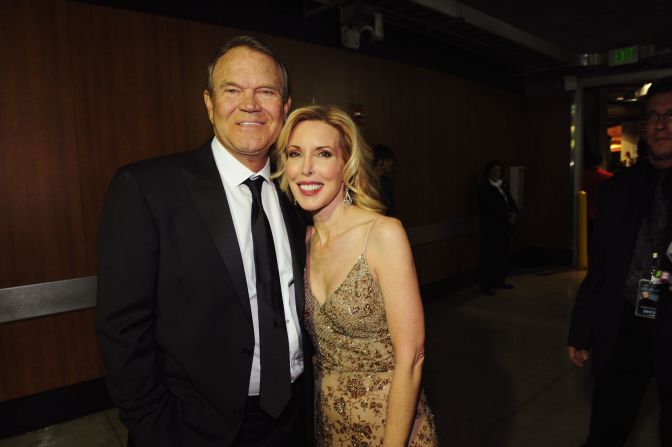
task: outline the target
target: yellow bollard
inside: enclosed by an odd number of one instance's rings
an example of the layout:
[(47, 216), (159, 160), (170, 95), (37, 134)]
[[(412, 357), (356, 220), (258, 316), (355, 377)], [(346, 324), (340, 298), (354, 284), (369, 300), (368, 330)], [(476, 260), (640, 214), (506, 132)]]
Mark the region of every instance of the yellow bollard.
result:
[(577, 268), (584, 269), (588, 268), (588, 251), (587, 218), (588, 220), (587, 211), (587, 193), (582, 190), (577, 193), (577, 206), (578, 210), (577, 215)]

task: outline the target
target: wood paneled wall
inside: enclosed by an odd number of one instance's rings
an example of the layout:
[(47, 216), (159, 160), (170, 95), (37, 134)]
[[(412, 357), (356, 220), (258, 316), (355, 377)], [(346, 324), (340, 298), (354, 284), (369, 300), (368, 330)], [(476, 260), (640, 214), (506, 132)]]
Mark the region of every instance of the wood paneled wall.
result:
[(58, 2), (43, 2), (1, 1), (0, 6), (0, 51), (3, 56), (3, 67), (0, 71), (0, 198), (0, 287), (82, 276), (90, 272), (83, 229), (84, 221), (80, 199), (80, 167), (78, 163), (74, 87), (70, 71), (70, 56), (64, 3)]
[(570, 142), (570, 101), (568, 97), (543, 97), (526, 100), (527, 125), (525, 150), (521, 165), (526, 166), (525, 208), (521, 215), (519, 237), (523, 245), (528, 247), (570, 250), (572, 242), (573, 199), (569, 164), (570, 160), (569, 146)]
[(33, 394), (40, 391), (58, 388), (103, 376), (104, 370), (95, 340), (94, 309), (61, 314), (48, 317), (0, 325), (0, 401)]
[[(159, 154), (192, 149), (210, 137), (211, 131), (202, 101), (206, 67), (216, 47), (240, 31), (205, 24), (61, 0), (0, 0), (0, 50), (4, 60), (0, 83), (0, 288), (95, 274), (95, 241), (101, 202), (114, 169), (126, 163)], [(553, 172), (567, 168), (549, 165), (568, 152), (560, 143), (546, 141), (541, 132), (530, 134), (528, 120), (541, 121), (557, 136), (560, 123), (537, 115), (548, 105), (536, 102), (530, 107), (526, 98), (464, 79), (348, 51), (267, 36), (266, 40), (286, 58), (292, 79), (294, 107), (314, 103), (334, 104), (349, 111), (352, 104), (362, 104), (366, 113), (364, 132), (370, 144), (383, 143), (395, 150), (396, 163), (395, 182), (398, 214), (407, 226), (424, 225), (476, 214), (476, 186), (482, 165), (490, 158), (526, 165), (527, 157), (534, 153), (535, 168), (527, 170), (529, 203), (542, 208), (529, 216), (529, 228), (564, 219), (564, 207), (543, 212), (542, 196), (558, 189)], [(0, 401), (94, 378), (103, 374), (95, 346), (93, 310), (0, 325)], [(469, 235), (414, 248), (420, 279), (425, 284), (476, 267), (477, 239)], [(530, 237), (530, 242), (556, 247), (555, 232)], [(543, 139), (543, 152), (537, 152), (536, 139)], [(551, 104), (551, 109), (560, 113), (560, 105)]]

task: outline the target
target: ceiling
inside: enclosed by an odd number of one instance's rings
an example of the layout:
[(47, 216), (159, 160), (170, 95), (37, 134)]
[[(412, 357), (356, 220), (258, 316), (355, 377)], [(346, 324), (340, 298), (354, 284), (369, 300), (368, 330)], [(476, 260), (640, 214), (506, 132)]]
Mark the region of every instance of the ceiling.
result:
[[(559, 3), (534, 0), (355, 0), (267, 0), (224, 2), (193, 0), (186, 2), (166, 2), (158, 0), (88, 0), (92, 3), (213, 23), (297, 39), (328, 46), (341, 47), (341, 26), (359, 29), (368, 21), (372, 26), (374, 14), (381, 14), (384, 36), (380, 41), (369, 43), (362, 42), (358, 49), (351, 50), (456, 74), (514, 90), (521, 90), (527, 81), (542, 78), (560, 79), (568, 74), (617, 72), (672, 67), (672, 34), (668, 30), (672, 17), (672, 0), (640, 0), (636, 2), (617, 0), (565, 0)], [(617, 67), (608, 67), (609, 50), (630, 45), (638, 45), (639, 63)], [(342, 21), (341, 16), (345, 8), (355, 19)]]
[(495, 1), (490, 0), (462, 0), (465, 4), (498, 18), (576, 54), (597, 52), (634, 44), (644, 45), (653, 44), (669, 48), (672, 43), (669, 26), (672, 15), (672, 3), (668, 0), (641, 0), (637, 1), (607, 0), (564, 0), (560, 2), (553, 2), (526, 0)]

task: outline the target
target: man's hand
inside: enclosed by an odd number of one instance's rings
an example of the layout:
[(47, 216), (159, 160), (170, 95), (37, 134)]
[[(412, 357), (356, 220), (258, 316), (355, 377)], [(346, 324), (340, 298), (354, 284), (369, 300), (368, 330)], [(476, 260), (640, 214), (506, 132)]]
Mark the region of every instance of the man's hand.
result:
[(589, 360), (590, 354), (588, 350), (582, 349), (578, 349), (571, 346), (567, 346), (569, 360), (576, 365), (583, 368), (585, 362)]

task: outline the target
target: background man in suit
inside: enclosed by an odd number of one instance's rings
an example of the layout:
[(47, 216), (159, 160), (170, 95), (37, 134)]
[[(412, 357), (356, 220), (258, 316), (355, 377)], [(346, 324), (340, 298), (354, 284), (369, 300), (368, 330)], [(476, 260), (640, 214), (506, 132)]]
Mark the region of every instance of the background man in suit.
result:
[(481, 180), (478, 189), (479, 222), (480, 282), (480, 290), (487, 295), (496, 295), (496, 288), (513, 289), (513, 285), (505, 282), (509, 266), (509, 250), (510, 240), (518, 211), (518, 207), (503, 180), (504, 168), (503, 164), (497, 160), (489, 160), (484, 167)]
[(568, 338), (568, 352), (570, 360), (580, 367), (591, 358), (594, 383), (590, 431), (586, 446), (623, 446), (636, 419), (640, 404), (652, 376), (656, 379), (661, 408), (660, 427), (662, 446), (672, 445), (672, 325), (672, 296), (664, 290), (659, 300), (655, 319), (635, 315), (638, 297), (645, 298), (647, 294), (643, 287), (651, 278), (651, 272), (659, 269), (670, 270), (670, 263), (665, 253), (672, 240), (670, 210), (672, 182), (672, 78), (665, 78), (653, 84), (646, 97), (643, 128), (648, 146), (648, 156), (629, 169), (623, 170), (602, 184), (598, 198), (598, 209), (591, 248), (588, 273), (577, 293)]
[(209, 67), (204, 101), (216, 137), (195, 151), (146, 160), (123, 167), (114, 176), (105, 201), (99, 233), (97, 330), (106, 368), (110, 395), (120, 410), (120, 417), (129, 429), (129, 440), (137, 446), (277, 446), (300, 445), (310, 437), (306, 402), (311, 402), (310, 392), (302, 389), (313, 380), (302, 378), (304, 363), (302, 334), (304, 242), (305, 229), (296, 210), (270, 181), (269, 148), (274, 144), (290, 106), (289, 82), (285, 65), (271, 49), (253, 38), (243, 36), (232, 39), (218, 54)]
[(373, 147), (374, 156), (373, 165), (375, 175), (378, 177), (380, 184), (380, 190), (381, 194), (380, 198), (385, 206), (385, 215), (394, 216), (395, 212), (394, 203), (394, 187), (392, 178), (394, 166), (394, 153), (390, 148), (382, 144), (378, 144)]

